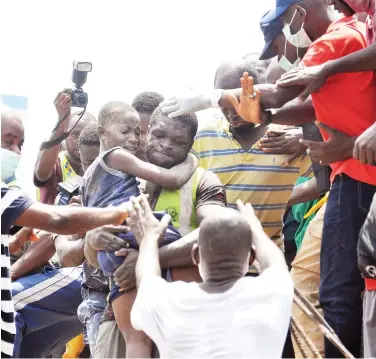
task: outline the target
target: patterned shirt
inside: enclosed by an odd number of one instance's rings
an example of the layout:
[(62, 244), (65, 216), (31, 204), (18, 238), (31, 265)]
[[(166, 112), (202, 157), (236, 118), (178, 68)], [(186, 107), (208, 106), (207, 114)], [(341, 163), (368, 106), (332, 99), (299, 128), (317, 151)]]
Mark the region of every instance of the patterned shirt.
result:
[(22, 192), (18, 190), (13, 190), (2, 186), (1, 191), (1, 209), (2, 213), (1, 218), (1, 358), (10, 358), (13, 354), (13, 344), (16, 331), (14, 321), (14, 305), (12, 299), (11, 289), (10, 270), (9, 244), (10, 230), (15, 220), (33, 203), (32, 200), (24, 196)]
[[(192, 152), (198, 157), (200, 166), (217, 174), (225, 187), (228, 206), (236, 209), (236, 200), (240, 199), (245, 203), (251, 203), (266, 233), (274, 240), (282, 239), (283, 215), (295, 183), (299, 176), (307, 176), (312, 173), (311, 162), (308, 156), (304, 155), (292, 162), (287, 166), (283, 166), (283, 162), (287, 159), (287, 155), (267, 154), (258, 149), (259, 140), (252, 146), (249, 151), (245, 151), (235, 139), (229, 129), (229, 123), (224, 119), (219, 119), (212, 125), (200, 131), (196, 137)], [(284, 130), (283, 126), (270, 125), (268, 130)]]

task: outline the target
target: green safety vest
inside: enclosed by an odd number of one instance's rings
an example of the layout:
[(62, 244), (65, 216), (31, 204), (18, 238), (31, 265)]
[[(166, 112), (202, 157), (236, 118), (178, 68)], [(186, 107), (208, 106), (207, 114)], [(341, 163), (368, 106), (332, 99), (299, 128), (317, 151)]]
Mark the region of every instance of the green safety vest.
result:
[(206, 171), (202, 168), (198, 167), (193, 175), (187, 183), (182, 188), (175, 190), (162, 189), (154, 210), (155, 212), (164, 211), (171, 215), (173, 227), (179, 230), (180, 234), (183, 236), (198, 228), (196, 217), (196, 199), (197, 189), (203, 174)]

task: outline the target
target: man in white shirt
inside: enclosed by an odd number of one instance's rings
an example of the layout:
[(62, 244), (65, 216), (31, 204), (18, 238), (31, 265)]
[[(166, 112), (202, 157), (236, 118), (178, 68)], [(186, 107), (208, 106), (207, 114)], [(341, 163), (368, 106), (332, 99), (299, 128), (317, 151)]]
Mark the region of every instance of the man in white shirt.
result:
[[(158, 256), (158, 242), (166, 229), (170, 219), (167, 214), (160, 223), (154, 216), (144, 196), (139, 200), (134, 200), (134, 210), (131, 214), (129, 223), (140, 245), (140, 251), (136, 269), (138, 293), (131, 315), (132, 325), (138, 330), (144, 331), (157, 345), (161, 358), (190, 358), (194, 357), (217, 358), (276, 358), (281, 356), (290, 320), (293, 295), (293, 285), (282, 253), (277, 247), (265, 234), (250, 204), (244, 206), (242, 202), (238, 202), (240, 213), (231, 209), (224, 209), (212, 217), (205, 219), (201, 224), (198, 242), (192, 249), (193, 262), (198, 266), (203, 283), (168, 282), (162, 279)], [(258, 277), (244, 277), (248, 270), (249, 265), (254, 259), (254, 252), (263, 273)]]

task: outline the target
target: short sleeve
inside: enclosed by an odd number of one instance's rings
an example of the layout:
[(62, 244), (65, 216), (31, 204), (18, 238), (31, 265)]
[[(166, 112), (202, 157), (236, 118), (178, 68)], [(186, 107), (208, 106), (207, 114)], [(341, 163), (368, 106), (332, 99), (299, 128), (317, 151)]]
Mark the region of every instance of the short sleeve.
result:
[(2, 212), (1, 219), (1, 234), (8, 234), (14, 222), (23, 214), (26, 209), (32, 205), (33, 201), (29, 198), (24, 195), (23, 192), (15, 189), (10, 189), (6, 187), (1, 187), (1, 208)]
[(160, 277), (155, 275), (151, 275), (141, 280), (138, 290), (137, 296), (131, 312), (131, 322), (133, 327), (137, 330), (141, 330), (148, 334), (155, 341), (155, 337), (158, 333), (160, 327), (159, 318), (165, 304), (168, 298), (168, 283)]
[(305, 153), (302, 157), (299, 172), (299, 176), (302, 177), (306, 177), (310, 178), (314, 176), (313, 170), (311, 158), (306, 154)]
[(227, 205), (225, 188), (216, 174), (210, 171), (205, 171), (202, 176), (197, 190), (196, 201), (196, 209), (203, 205), (218, 205), (224, 207)]

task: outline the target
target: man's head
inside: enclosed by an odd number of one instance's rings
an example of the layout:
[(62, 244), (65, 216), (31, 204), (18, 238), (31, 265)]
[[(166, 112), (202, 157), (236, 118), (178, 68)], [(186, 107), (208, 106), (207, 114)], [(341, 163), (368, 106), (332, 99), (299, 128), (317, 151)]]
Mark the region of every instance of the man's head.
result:
[(271, 59), (267, 59), (263, 60), (260, 59), (261, 54), (257, 52), (253, 52), (246, 55), (242, 58), (246, 61), (254, 65), (257, 70), (258, 75), (257, 79), (253, 80), (257, 82), (255, 83), (265, 83), (265, 77), (266, 71), (271, 62)]
[[(375, 12), (375, 8), (374, 1), (372, 0), (341, 0), (344, 2), (356, 13), (366, 13), (369, 15), (373, 16)], [(328, 0), (334, 2), (337, 0)]]
[(186, 158), (192, 147), (198, 126), (198, 121), (195, 114), (188, 114), (172, 118), (169, 117), (163, 114), (159, 106), (152, 114), (151, 121), (147, 137), (146, 150), (146, 155), (149, 161), (154, 164), (166, 168), (170, 168), (184, 161)]
[(192, 249), (192, 258), (194, 262), (198, 267), (200, 274), (204, 281), (222, 282), (223, 281), (243, 277), (247, 272), (250, 264), (252, 240), (252, 234), (250, 226), (246, 219), (237, 211), (232, 209), (226, 208), (211, 216), (204, 219), (201, 224), (198, 242)]
[(1, 114), (1, 147), (8, 150), (18, 154), (21, 154), (22, 147), (24, 142), (24, 129), (21, 118), (17, 114), (13, 112), (6, 112)]
[[(240, 79), (244, 72), (248, 72), (248, 74), (254, 78), (254, 83), (257, 84), (258, 74), (257, 68), (254, 64), (243, 59), (238, 60), (225, 62), (221, 64), (217, 71), (215, 75), (214, 85), (215, 89), (235, 89), (240, 87)], [(254, 124), (244, 121), (237, 113), (234, 109), (221, 108), (222, 112), (230, 124), (230, 127), (237, 130), (253, 128)]]
[(13, 112), (1, 113), (1, 178), (3, 182), (8, 183), (14, 176), (20, 160), (20, 156), (22, 148), (24, 141), (24, 128), (20, 117), (15, 113)]
[[(66, 149), (71, 160), (77, 163), (81, 162), (80, 161), (80, 157), (78, 145), (78, 139), (83, 129), (87, 126), (91, 124), (96, 124), (96, 120), (94, 116), (89, 112), (85, 112), (84, 116), (82, 118), (74, 128), (72, 132), (71, 132), (66, 140)], [(69, 125), (69, 129), (73, 127), (77, 120), (79, 116), (80, 112), (76, 112), (72, 114)]]
[(100, 144), (98, 132), (98, 128), (96, 124), (92, 124), (85, 127), (81, 133), (78, 140), (81, 163), (84, 173), (93, 162), (98, 157), (100, 149)]
[(125, 149), (130, 153), (135, 154), (140, 144), (140, 119), (136, 110), (130, 105), (124, 102), (114, 101), (105, 104), (101, 109), (98, 116), (98, 131), (101, 144), (104, 151), (116, 147), (121, 147)]
[(261, 24), (266, 24), (275, 21), (279, 18), (284, 22), (284, 32), (275, 37), (271, 45), (274, 52), (281, 58), (284, 54), (291, 64), (294, 64), (298, 58), (302, 58), (306, 52), (309, 44), (325, 34), (330, 24), (339, 18), (334, 9), (329, 6), (329, 0), (277, 0), (276, 8), (268, 12), (262, 19)]
[(140, 118), (141, 134), (141, 142), (140, 147), (144, 148), (145, 146), (146, 136), (150, 122), (151, 116), (154, 111), (164, 99), (164, 97), (158, 93), (154, 92), (142, 92), (133, 99), (132, 105), (138, 113)]

